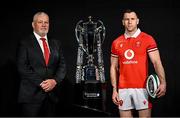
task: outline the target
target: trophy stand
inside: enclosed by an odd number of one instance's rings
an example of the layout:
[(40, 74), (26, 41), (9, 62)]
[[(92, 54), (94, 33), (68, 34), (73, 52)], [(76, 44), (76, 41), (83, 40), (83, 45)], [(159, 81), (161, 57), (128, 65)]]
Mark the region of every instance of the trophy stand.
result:
[(81, 20), (76, 24), (75, 33), (75, 35), (79, 45), (78, 48), (77, 56), (76, 71), (76, 88), (78, 88), (78, 96), (80, 101), (79, 102), (83, 107), (95, 109), (105, 110), (106, 89), (106, 85), (104, 67), (102, 49), (102, 44), (105, 38), (105, 28), (102, 21), (98, 20), (97, 22), (92, 21), (92, 17), (90, 16), (89, 15), (89, 19), (86, 23)]

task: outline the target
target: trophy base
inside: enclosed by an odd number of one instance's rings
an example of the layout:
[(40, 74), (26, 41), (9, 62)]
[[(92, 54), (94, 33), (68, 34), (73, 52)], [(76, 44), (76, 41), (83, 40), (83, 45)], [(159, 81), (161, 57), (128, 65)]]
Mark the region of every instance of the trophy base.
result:
[(105, 87), (105, 83), (101, 83), (100, 81), (96, 80), (90, 80), (88, 81), (82, 81), (81, 83), (74, 85), (76, 86), (75, 89), (76, 93), (75, 95), (76, 101), (75, 99), (76, 104), (79, 104), (81, 106), (86, 106), (87, 108), (98, 109), (104, 111), (105, 111), (106, 108), (105, 108), (106, 91), (104, 85)]
[(83, 89), (83, 98), (86, 99), (101, 99), (102, 97), (101, 82), (97, 80), (87, 80), (83, 82), (82, 81)]

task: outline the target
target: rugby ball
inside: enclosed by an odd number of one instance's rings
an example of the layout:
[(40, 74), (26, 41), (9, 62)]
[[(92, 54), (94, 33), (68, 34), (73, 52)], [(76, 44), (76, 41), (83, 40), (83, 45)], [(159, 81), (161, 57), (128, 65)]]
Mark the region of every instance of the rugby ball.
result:
[(158, 88), (160, 84), (159, 78), (158, 78), (157, 74), (152, 74), (148, 76), (146, 83), (146, 88), (149, 95), (150, 96), (153, 98), (156, 98), (156, 93), (155, 93)]

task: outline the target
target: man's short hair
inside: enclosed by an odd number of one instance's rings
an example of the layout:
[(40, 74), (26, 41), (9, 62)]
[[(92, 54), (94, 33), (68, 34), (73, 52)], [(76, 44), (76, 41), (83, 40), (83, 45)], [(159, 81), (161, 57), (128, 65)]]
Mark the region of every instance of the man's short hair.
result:
[(122, 18), (124, 18), (124, 14), (127, 13), (135, 12), (134, 13), (136, 14), (137, 18), (139, 18), (137, 12), (134, 10), (130, 9), (127, 9), (123, 10)]

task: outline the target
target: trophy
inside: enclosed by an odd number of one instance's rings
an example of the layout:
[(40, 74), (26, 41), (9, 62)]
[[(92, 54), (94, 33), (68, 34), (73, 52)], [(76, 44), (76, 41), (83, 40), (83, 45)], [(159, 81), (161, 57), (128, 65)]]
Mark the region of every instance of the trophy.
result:
[(76, 71), (76, 83), (77, 83), (86, 82), (84, 83), (92, 82), (96, 82), (105, 83), (105, 77), (103, 59), (102, 48), (102, 44), (105, 38), (105, 28), (102, 21), (98, 20), (97, 22), (92, 21), (92, 17), (90, 15), (89, 17), (89, 21), (85, 22), (84, 23), (81, 19), (76, 25), (75, 31), (75, 35), (79, 45), (78, 48), (77, 56)]
[(102, 21), (98, 20), (97, 22), (92, 21), (92, 17), (90, 15), (87, 22), (83, 22), (81, 19), (76, 25), (75, 30), (75, 34), (78, 44), (77, 56), (76, 71), (76, 84), (75, 84), (77, 92), (76, 93), (76, 102), (80, 101), (77, 103), (82, 105), (80, 106), (85, 106), (85, 108), (101, 109), (105, 110), (106, 92), (105, 87), (106, 89), (105, 76), (103, 60), (102, 47), (102, 43), (104, 42), (105, 36), (105, 26), (104, 26)]

